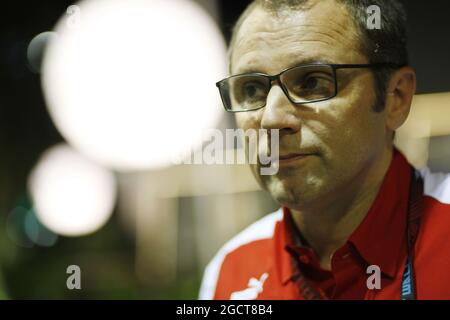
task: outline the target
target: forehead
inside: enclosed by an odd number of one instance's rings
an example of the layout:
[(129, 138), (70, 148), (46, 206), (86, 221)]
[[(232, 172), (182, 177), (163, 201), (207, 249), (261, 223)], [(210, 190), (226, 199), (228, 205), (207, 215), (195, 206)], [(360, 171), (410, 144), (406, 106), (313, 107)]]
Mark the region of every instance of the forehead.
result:
[(357, 33), (352, 18), (344, 6), (332, 0), (322, 0), (320, 1), (311, 1), (312, 5), (305, 9), (293, 10), (285, 9), (275, 13), (260, 7), (255, 7), (243, 22), (236, 36), (231, 58), (232, 73), (254, 72), (277, 73), (296, 64), (312, 62), (347, 63), (363, 63), (367, 61), (358, 49)]

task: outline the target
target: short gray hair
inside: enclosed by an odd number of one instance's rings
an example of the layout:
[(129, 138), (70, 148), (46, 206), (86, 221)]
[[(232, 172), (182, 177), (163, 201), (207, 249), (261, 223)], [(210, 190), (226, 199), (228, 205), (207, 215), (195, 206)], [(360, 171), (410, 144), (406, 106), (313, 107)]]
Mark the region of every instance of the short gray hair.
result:
[[(344, 4), (353, 20), (358, 35), (360, 47), (359, 49), (368, 59), (370, 63), (389, 63), (399, 65), (409, 65), (409, 60), (407, 46), (406, 13), (402, 3), (398, 0), (334, 0), (338, 3)], [(276, 13), (281, 10), (306, 10), (311, 0), (255, 0), (250, 4), (237, 21), (233, 30), (230, 45), (230, 66), (231, 64), (231, 55), (236, 39), (237, 34), (242, 24), (255, 7), (259, 6), (270, 12)], [(394, 70), (391, 66), (373, 70), (375, 81), (376, 96), (377, 100), (374, 109), (378, 112), (383, 111), (385, 104), (386, 92), (388, 82)], [(367, 8), (372, 5), (377, 5), (381, 10), (381, 29), (371, 29), (367, 28)]]

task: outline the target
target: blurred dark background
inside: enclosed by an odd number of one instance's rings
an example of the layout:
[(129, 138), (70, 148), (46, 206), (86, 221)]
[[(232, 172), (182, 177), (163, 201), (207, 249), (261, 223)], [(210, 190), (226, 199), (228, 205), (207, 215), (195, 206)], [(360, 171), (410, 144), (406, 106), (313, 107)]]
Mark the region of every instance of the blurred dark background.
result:
[[(5, 230), (9, 213), (16, 207), (32, 208), (26, 186), (28, 174), (44, 150), (63, 140), (53, 124), (46, 110), (39, 75), (30, 70), (26, 54), (28, 45), (32, 38), (42, 32), (51, 30), (62, 14), (73, 2), (62, 0), (19, 1), (3, 1), (0, 22), (0, 267), (2, 276), (0, 280), (0, 291), (3, 298), (135, 298), (196, 298), (203, 265), (193, 265), (198, 270), (193, 275), (179, 270), (175, 283), (161, 287), (151, 282), (143, 283), (136, 278), (134, 269), (135, 241), (133, 234), (126, 232), (115, 214), (103, 228), (92, 235), (76, 238), (60, 237), (53, 247), (40, 247), (28, 242), (24, 235), (16, 235), (22, 241), (21, 245), (11, 243)], [(409, 17), (409, 49), (412, 65), (416, 68), (418, 77), (418, 93), (450, 92), (450, 2), (445, 0), (404, 1)], [(232, 24), (250, 1), (236, 1), (218, 0), (217, 7), (220, 27), (228, 42)], [(82, 290), (67, 291), (65, 268), (74, 261), (85, 271)]]

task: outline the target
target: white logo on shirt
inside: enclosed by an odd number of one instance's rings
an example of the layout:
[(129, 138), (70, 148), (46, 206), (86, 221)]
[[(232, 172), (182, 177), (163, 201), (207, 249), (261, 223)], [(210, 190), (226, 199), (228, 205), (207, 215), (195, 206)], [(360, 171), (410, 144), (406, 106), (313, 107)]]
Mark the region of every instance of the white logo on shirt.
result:
[(248, 288), (244, 290), (240, 291), (234, 292), (230, 295), (230, 300), (255, 300), (259, 294), (263, 291), (263, 285), (266, 280), (268, 277), (268, 273), (263, 273), (259, 280), (255, 278), (250, 278), (248, 282)]

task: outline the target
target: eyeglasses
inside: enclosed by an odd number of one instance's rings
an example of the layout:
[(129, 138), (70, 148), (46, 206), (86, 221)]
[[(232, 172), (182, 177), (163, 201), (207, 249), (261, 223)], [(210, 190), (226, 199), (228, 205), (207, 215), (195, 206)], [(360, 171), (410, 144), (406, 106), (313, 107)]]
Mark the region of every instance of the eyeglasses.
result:
[(299, 105), (328, 100), (338, 95), (337, 74), (336, 69), (365, 68), (381, 68), (386, 67), (395, 68), (399, 68), (404, 65), (389, 63), (375, 63), (373, 64), (308, 64), (296, 66), (285, 70), (276, 75), (269, 75), (262, 73), (248, 73), (231, 76), (216, 83), (220, 93), (222, 101), (226, 111), (231, 112), (243, 112), (255, 110), (265, 107), (267, 98), (273, 82), (278, 83), (290, 102), (294, 104)]

